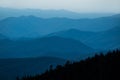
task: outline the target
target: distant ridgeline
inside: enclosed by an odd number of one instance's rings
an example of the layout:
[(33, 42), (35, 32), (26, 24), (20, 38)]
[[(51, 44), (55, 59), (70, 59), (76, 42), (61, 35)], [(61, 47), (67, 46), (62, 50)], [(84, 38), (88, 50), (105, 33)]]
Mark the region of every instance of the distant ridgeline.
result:
[(86, 59), (79, 62), (73, 62), (73, 63), (69, 61), (67, 61), (67, 63), (63, 66), (59, 65), (55, 68), (57, 69), (53, 69), (51, 64), (49, 71), (48, 69), (45, 73), (44, 73), (40, 75), (32, 76), (25, 76), (22, 78), (21, 79), (17, 78), (17, 80), (120, 80), (119, 71), (120, 73), (120, 50), (113, 50), (115, 51), (110, 51), (105, 55), (102, 54), (102, 53), (99, 55), (96, 54), (95, 56), (90, 58), (90, 57)]

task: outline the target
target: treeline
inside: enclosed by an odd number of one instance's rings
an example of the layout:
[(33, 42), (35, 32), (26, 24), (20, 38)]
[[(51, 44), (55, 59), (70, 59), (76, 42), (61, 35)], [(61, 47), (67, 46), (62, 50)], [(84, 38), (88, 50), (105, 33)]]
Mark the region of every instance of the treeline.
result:
[(52, 67), (52, 65), (51, 65), (49, 70), (44, 73), (40, 75), (32, 76), (25, 76), (19, 79), (18, 77), (17, 80), (120, 80), (120, 50), (113, 50), (115, 51), (110, 51), (106, 54), (105, 55), (101, 53), (100, 55), (96, 54), (94, 57), (88, 58), (79, 62), (72, 62), (74, 63), (67, 61), (67, 62), (64, 66), (58, 65), (54, 70)]

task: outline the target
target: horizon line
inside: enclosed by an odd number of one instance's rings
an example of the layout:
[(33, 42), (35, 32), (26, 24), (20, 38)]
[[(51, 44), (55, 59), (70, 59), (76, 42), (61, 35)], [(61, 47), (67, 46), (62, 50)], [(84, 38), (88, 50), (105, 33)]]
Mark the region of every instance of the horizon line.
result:
[(49, 9), (35, 8), (18, 8), (8, 7), (4, 7), (0, 6), (0, 8), (7, 9), (20, 10), (36, 10), (40, 11), (38, 10), (49, 11), (65, 11), (75, 13), (81, 14), (82, 13), (87, 13), (94, 14), (92, 13), (97, 14), (120, 14), (120, 12), (98, 12), (92, 11), (94, 12), (90, 11), (92, 12), (82, 11), (76, 11), (65, 9)]

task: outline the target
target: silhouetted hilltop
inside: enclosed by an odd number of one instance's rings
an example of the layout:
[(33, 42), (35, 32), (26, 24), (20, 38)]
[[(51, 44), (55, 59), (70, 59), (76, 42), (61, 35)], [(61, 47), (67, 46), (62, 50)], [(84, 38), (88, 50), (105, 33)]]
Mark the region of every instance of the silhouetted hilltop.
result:
[[(58, 65), (56, 68), (57, 69), (52, 69), (52, 66), (50, 66), (50, 69), (44, 73), (40, 75), (32, 76), (26, 76), (20, 79), (21, 80), (118, 80), (120, 79), (119, 75), (120, 69), (120, 50), (109, 51), (106, 55), (101, 54), (97, 55), (97, 54), (93, 57), (90, 58), (90, 57), (86, 59), (79, 62), (72, 62), (74, 63), (67, 61), (67, 63), (63, 66)], [(17, 80), (19, 80), (18, 77)]]

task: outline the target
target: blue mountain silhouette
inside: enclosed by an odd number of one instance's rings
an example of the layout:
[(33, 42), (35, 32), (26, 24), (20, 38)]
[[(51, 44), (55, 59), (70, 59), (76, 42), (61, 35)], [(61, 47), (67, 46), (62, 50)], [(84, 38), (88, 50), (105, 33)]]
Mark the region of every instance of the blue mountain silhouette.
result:
[(1, 40), (0, 43), (1, 41), (0, 50), (0, 57), (3, 58), (8, 58), (6, 57), (10, 58), (10, 57), (12, 58), (17, 57), (15, 58), (20, 57), (29, 57), (46, 56), (59, 57), (67, 59), (80, 59), (88, 56), (89, 54), (87, 53), (90, 53), (94, 51), (95, 50), (91, 48), (79, 41), (72, 39), (63, 38), (55, 36), (51, 37), (46, 37), (30, 40), (18, 40), (14, 41), (10, 40)]
[(15, 17), (11, 17), (0, 21), (0, 32), (4, 35), (14, 38), (25, 37), (40, 37), (41, 35), (45, 35), (51, 33), (63, 30), (65, 30), (73, 28), (84, 31), (101, 31), (110, 29), (116, 26), (119, 26), (120, 24), (119, 19), (120, 21), (120, 17), (115, 17), (119, 15), (115, 15), (113, 16), (106, 17), (91, 19), (76, 19), (60, 18), (55, 18), (45, 19), (33, 16), (27, 16)]
[(32, 9), (18, 9), (4, 8), (0, 7), (0, 20), (3, 19), (7, 18), (8, 17), (15, 17), (24, 16), (22, 15), (27, 16), (32, 15), (38, 17), (45, 18), (49, 18), (58, 17), (60, 18), (64, 17), (73, 19), (86, 18), (95, 18), (105, 16), (113, 15), (115, 13), (79, 13), (66, 10), (63, 9), (59, 10), (46, 10)]
[(111, 29), (105, 31), (97, 32), (82, 31), (75, 29), (71, 29), (58, 32), (52, 33), (46, 36), (59, 36), (64, 38), (68, 38), (78, 40), (91, 47), (95, 49), (97, 49), (104, 50), (104, 49), (108, 50), (118, 48), (120, 48), (120, 37), (119, 39), (120, 33), (120, 27), (118, 26), (119, 27), (115, 27)]

